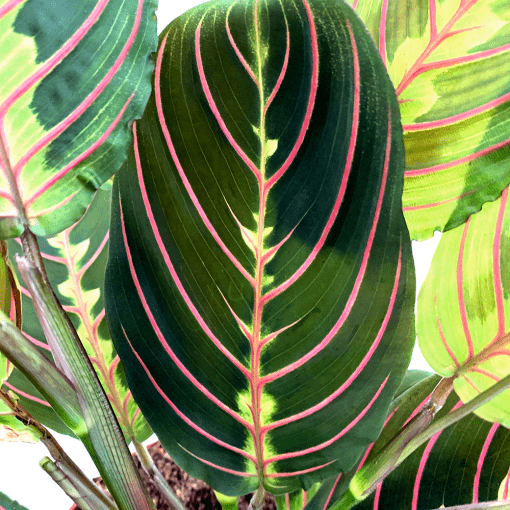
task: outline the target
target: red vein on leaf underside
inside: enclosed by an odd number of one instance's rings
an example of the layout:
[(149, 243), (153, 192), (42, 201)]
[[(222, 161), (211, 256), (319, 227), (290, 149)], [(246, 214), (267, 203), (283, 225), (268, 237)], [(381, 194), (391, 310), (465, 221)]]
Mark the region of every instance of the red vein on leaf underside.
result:
[(429, 10), (430, 32), (430, 40), (434, 40), (437, 35), (437, 29), (436, 4), (436, 0), (429, 0)]
[[(338, 440), (350, 431), (367, 413), (378, 398), (385, 386), (389, 378), (389, 375), (380, 386), (370, 401), (358, 415), (346, 426), (338, 433), (328, 440), (315, 446), (302, 450), (277, 455), (264, 460), (264, 467), (270, 464), (281, 460), (298, 457), (317, 452), (326, 448)], [(275, 427), (268, 426), (263, 428), (267, 430)]]
[(72, 124), (87, 110), (103, 91), (111, 81), (124, 62), (137, 36), (141, 20), (143, 7), (143, 0), (138, 0), (138, 6), (133, 26), (128, 38), (116, 60), (108, 72), (94, 89), (74, 111), (53, 128), (27, 151), (14, 166), (13, 171), (16, 178), (29, 161), (43, 148), (48, 145)]
[(482, 369), (478, 367), (472, 367), (471, 369), (470, 367), (470, 372), (474, 372), (485, 376), (489, 378), (494, 381), (498, 382), (502, 379), (501, 378), (490, 372), (486, 370)]
[[(228, 129), (218, 109), (211, 92), (206, 78), (201, 57), (200, 38), (202, 19), (197, 28), (195, 35), (195, 56), (202, 88), (206, 97), (208, 103), (223, 133), (235, 151), (243, 161), (254, 174), (259, 182), (261, 181), (262, 177), (260, 171), (238, 144)], [(160, 52), (165, 47), (163, 43)], [(157, 92), (159, 87), (155, 87)]]
[(257, 245), (254, 241), (251, 236), (251, 232), (245, 227), (242, 224), (238, 219), (237, 217), (224, 197), (225, 201), (226, 204), (228, 209), (238, 226), (244, 236), (245, 239), (249, 244), (253, 250), (256, 255), (257, 253)]
[(136, 420), (141, 413), (141, 411), (139, 407), (137, 407), (131, 418), (129, 422), (131, 429), (134, 429)]
[(502, 356), (510, 356), (510, 350), (508, 350), (502, 349), (504, 350), (495, 351), (491, 353), (487, 356), (487, 360), (493, 357)]
[(49, 345), (29, 335), (25, 332), (22, 332), (25, 337), (32, 343), (38, 347), (44, 349), (49, 352), (51, 351)]
[[(444, 163), (436, 165), (423, 169), (409, 170), (404, 173), (406, 178), (423, 175), (451, 168), (458, 165), (469, 162), (489, 154), (499, 149), (510, 145), (510, 138), (489, 147), (488, 147), (464, 157)], [(461, 196), (467, 195), (465, 194)]]
[[(161, 91), (161, 72), (163, 55), (168, 35), (168, 33), (163, 40), (157, 58), (155, 72), (155, 94), (158, 117), (168, 147), (173, 161), (176, 167), (183, 184), (201, 219), (215, 241), (233, 264), (250, 283), (253, 287), (254, 283), (254, 279), (226, 246), (210, 221), (200, 203), (188, 179), (176, 152), (166, 121), (163, 110)], [(135, 154), (138, 154), (136, 135), (136, 123), (133, 128), (136, 146)]]
[(92, 325), (93, 333), (95, 335), (97, 335), (97, 331), (101, 322), (103, 319), (105, 315), (105, 309), (103, 308), (95, 319)]
[[(161, 397), (183, 421), (201, 435), (213, 442), (250, 460), (256, 464), (256, 459), (245, 451), (241, 449), (224, 442), (206, 431), (186, 416), (168, 396), (159, 385), (142, 359), (131, 343), (123, 327), (122, 328), (123, 334), (133, 353), (149, 379), (158, 393)], [(247, 427), (250, 425), (246, 421), (239, 417), (231, 410), (223, 404), (220, 407), (225, 410), (238, 421)]]
[(383, 0), (381, 8), (381, 17), (379, 25), (379, 51), (382, 59), (385, 66), (387, 65), (386, 44), (386, 25), (388, 6), (388, 0)]
[[(265, 118), (266, 113), (277, 94), (280, 88), (287, 71), (288, 67), (289, 58), (290, 52), (290, 33), (286, 17), (284, 17), (285, 21), (286, 33), (286, 47), (284, 59), (280, 73), (276, 83), (273, 89), (264, 106), (263, 113)], [(312, 66), (312, 74), (315, 70)], [(306, 113), (305, 116), (306, 119)]]
[(238, 471), (228, 468), (224, 467), (202, 458), (183, 447), (182, 444), (179, 444), (179, 447), (187, 453), (196, 459), (211, 467), (215, 468), (221, 471), (243, 477), (252, 477), (254, 478), (258, 476), (256, 473), (249, 473)]
[(505, 318), (502, 281), (501, 276), (501, 265), (500, 261), (501, 255), (501, 243), (502, 229), (506, 206), (508, 198), (508, 187), (503, 191), (499, 208), (494, 237), (492, 251), (492, 270), (494, 278), (494, 287), (498, 324), (495, 340), (505, 334)]
[(79, 43), (83, 39), (98, 20), (108, 4), (109, 0), (99, 0), (90, 14), (77, 30), (64, 44), (59, 50), (19, 86), (15, 89), (13, 93), (0, 104), (0, 124), (3, 124), (5, 116), (9, 108), (25, 93), (34, 85), (57, 66)]
[(453, 26), (478, 0), (472, 0), (469, 2), (461, 2), (457, 10), (439, 33), (435, 32), (435, 38), (431, 37), (429, 42), (423, 51), (407, 72), (404, 75), (400, 83), (396, 88), (396, 93), (397, 97), (401, 94), (418, 75), (422, 73), (422, 69), (424, 62), (437, 47), (446, 39), (461, 32), (473, 29), (479, 27), (474, 27), (463, 29), (453, 32), (449, 32)]
[[(263, 384), (281, 377), (300, 367), (311, 359), (325, 348), (333, 339), (347, 319), (357, 298), (359, 290), (364, 279), (369, 260), (382, 207), (389, 169), (391, 150), (391, 143), (392, 137), (391, 132), (392, 126), (390, 109), (388, 112), (388, 121), (386, 145), (385, 158), (378, 199), (376, 205), (373, 221), (359, 270), (350, 295), (342, 313), (333, 327), (320, 343), (298, 360), (275, 372), (265, 376), (260, 380)], [(283, 284), (276, 288), (275, 291), (284, 286), (288, 287), (287, 282), (295, 280), (294, 276), (303, 272), (302, 269), (306, 264), (306, 260), (297, 273)], [(310, 259), (313, 252), (317, 250), (318, 244), (321, 248), (326, 237), (318, 243), (307, 260)], [(344, 190), (341, 188), (337, 202), (339, 208), (339, 202), (343, 198)], [(400, 274), (400, 253), (396, 279), (398, 281)], [(331, 218), (335, 219), (338, 212), (338, 209), (332, 213)], [(379, 342), (380, 339), (376, 339), (372, 347)], [(274, 297), (269, 292), (266, 296)], [(328, 233), (331, 227), (332, 223), (327, 229)], [(396, 291), (394, 286), (392, 293)], [(354, 152), (354, 145), (352, 149)]]
[(4, 5), (0, 7), (0, 19), (6, 16), (8, 13), (19, 5), (28, 0), (8, 0)]
[(441, 340), (442, 343), (451, 359), (452, 359), (457, 369), (460, 369), (460, 364), (455, 354), (449, 345), (447, 341), (443, 331), (441, 322), (438, 311), (437, 304), (437, 293), (435, 290), (434, 295), (434, 311), (436, 319), (436, 323)]
[(467, 317), (467, 311), (464, 297), (463, 282), (463, 262), (466, 239), (470, 223), (471, 217), (466, 222), (463, 229), (457, 262), (456, 277), (457, 291), (460, 315), (464, 334), (468, 349), (468, 353), (467, 360), (471, 359), (474, 354), (474, 349), (468, 322)]
[(384, 480), (382, 480), (378, 485), (375, 491), (374, 501), (373, 510), (378, 510), (379, 508), (380, 497)]
[(292, 472), (288, 472), (276, 473), (264, 474), (265, 478), (283, 478), (292, 476), (296, 476), (316, 471), (326, 467), (337, 461), (335, 459), (324, 464), (301, 470)]
[(122, 404), (124, 412), (127, 413), (128, 406), (130, 401), (132, 397), (132, 393), (129, 389), (125, 396)]
[[(430, 398), (429, 394), (413, 411), (404, 423), (401, 428), (405, 427), (420, 411)], [(377, 486), (375, 491), (374, 500), (373, 510), (378, 510), (380, 498), (382, 487), (384, 480), (381, 480)], [(387, 424), (399, 408), (397, 407), (388, 417), (383, 426), (383, 430)], [(362, 461), (358, 467), (357, 472), (362, 467), (368, 455), (366, 454)], [(367, 451), (368, 454), (375, 443), (372, 443)]]
[[(108, 378), (111, 380), (115, 379), (114, 378), (114, 374), (115, 370), (119, 364), (120, 360), (120, 358), (118, 354), (117, 354), (112, 361), (108, 369)], [(102, 310), (103, 314), (104, 314), (104, 309)]]
[(462, 376), (469, 385), (478, 393), (482, 392), (480, 390), (466, 374), (462, 374)]
[[(140, 158), (136, 129), (136, 123), (133, 124), (134, 146), (134, 150), (138, 181), (139, 184), (146, 213), (151, 226), (154, 237), (169, 272), (179, 292), (193, 316), (204, 332), (223, 355), (250, 380), (251, 375), (249, 370), (238, 360), (227, 349), (214, 334), (198, 311), (185, 289), (177, 274), (160, 233), (159, 228), (154, 216), (146, 188)], [(145, 300), (142, 289), (137, 282), (137, 287), (147, 313), (158, 332), (158, 337), (169, 354), (176, 357), (160, 331), (149, 307)], [(132, 275), (134, 279), (138, 282), (135, 269), (133, 265)], [(124, 238), (126, 249), (130, 255), (126, 236)], [(122, 208), (121, 210), (122, 224), (124, 228)]]
[[(411, 510), (417, 510), (419, 491), (422, 476), (428, 459), (433, 448), (443, 431), (441, 430), (434, 434), (428, 442), (426, 447), (421, 457), (415, 481), (413, 489), (412, 505)], [(460, 401), (452, 408), (451, 412), (457, 409), (462, 406), (462, 402)]]
[(403, 125), (404, 132), (427, 130), (444, 127), (456, 123), (461, 122), (499, 106), (509, 101), (510, 99), (510, 93), (507, 93), (484, 104), (466, 111), (462, 113), (441, 119), (425, 122), (406, 125)]
[(414, 206), (409, 206), (403, 207), (403, 211), (406, 212), (410, 211), (426, 209), (440, 206), (448, 203), (457, 201), (470, 195), (480, 190), (478, 189), (474, 189), (464, 193), (460, 195), (443, 200), (432, 203), (423, 204)]
[(218, 286), (217, 288), (218, 292), (220, 293), (228, 308), (243, 333), (249, 341), (250, 343), (253, 342), (253, 336), (252, 334), (234, 311)]
[(48, 407), (51, 407), (49, 403), (39, 398), (25, 392), (19, 389), (7, 381), (3, 381), (5, 382), (3, 384), (13, 391), (19, 395), (32, 401)]
[(435, 434), (434, 434), (428, 442), (420, 460), (413, 488), (412, 505), (411, 510), (417, 510), (418, 498), (419, 494), (419, 490), (421, 482), (426, 463), (435, 444), (443, 431), (439, 431)]
[[(346, 189), (352, 166), (359, 125), (360, 97), (360, 74), (358, 54), (357, 48), (352, 29), (347, 20), (346, 25), (348, 29), (353, 53), (353, 80), (354, 84), (353, 109), (353, 114), (351, 126), (351, 133), (346, 161), (341, 183), (339, 191), (332, 211), (319, 240), (307, 258), (298, 270), (286, 281), (274, 289), (263, 296), (261, 302), (262, 306), (277, 295), (284, 291), (290, 286), (306, 271), (322, 248), (326, 240), (336, 219), (345, 194)], [(318, 59), (315, 65), (318, 71)], [(302, 127), (302, 132), (304, 137), (304, 132)], [(277, 172), (273, 177), (277, 176)]]
[(109, 230), (105, 235), (99, 246), (95, 252), (77, 273), (78, 277), (82, 277), (84, 274), (99, 256), (102, 252), (109, 239)]
[(472, 503), (479, 503), (479, 486), (482, 468), (488, 451), (492, 440), (499, 426), (499, 423), (494, 423), (491, 427), (483, 446), (477, 463), (477, 467), (474, 480), (473, 491), (473, 498)]
[[(92, 145), (55, 174), (41, 186), (28, 198), (24, 202), (25, 208), (28, 212), (35, 200), (36, 200), (47, 191), (55, 184), (64, 177), (75, 167), (84, 160), (102, 145), (106, 140), (122, 119), (125, 112), (134, 97), (135, 93), (132, 93), (116, 117), (106, 130)], [(62, 201), (58, 206), (60, 208), (65, 201)]]
[(334, 492), (343, 473), (340, 473), (336, 478), (331, 489), (325, 502), (322, 508), (322, 510), (326, 510), (333, 496)]
[[(264, 184), (264, 191), (266, 195), (274, 184), (280, 179), (290, 166), (294, 160), (302, 144), (310, 124), (311, 118), (315, 103), (318, 85), (319, 65), (318, 45), (315, 24), (310, 24), (310, 31), (312, 47), (312, 73), (310, 89), (306, 111), (297, 140), (284, 163)], [(355, 63), (354, 66), (358, 65), (357, 54), (357, 48), (349, 21), (345, 21), (351, 38)], [(287, 69), (288, 57), (286, 53), (284, 64), (280, 77), (282, 80)], [(282, 81), (278, 80), (277, 85), (273, 91), (274, 95), (278, 90)], [(269, 105), (269, 99), (263, 113), (265, 114)], [(289, 30), (287, 25), (287, 41), (289, 41)], [(272, 94), (270, 98), (272, 102)], [(289, 47), (287, 45), (287, 52)], [(357, 83), (355, 81), (355, 88)]]
[[(317, 412), (325, 407), (343, 393), (355, 380), (363, 370), (371, 359), (379, 344), (385, 332), (389, 321), (392, 315), (400, 281), (401, 265), (401, 253), (399, 257), (395, 279), (389, 304), (381, 326), (375, 339), (367, 353), (351, 375), (340, 387), (316, 405), (304, 411), (272, 423), (262, 428), (263, 433), (273, 429), (304, 418)], [(275, 379), (270, 376), (261, 378), (260, 386)]]
[(237, 57), (251, 78), (255, 83), (258, 89), (260, 85), (258, 80), (250, 66), (242, 54), (235, 41), (231, 33), (229, 22), (229, 16), (232, 9), (237, 2), (234, 2), (229, 8), (227, 12), (226, 19), (226, 30), (229, 41), (236, 54)]
[(503, 490), (502, 499), (505, 500), (507, 499), (509, 495), (510, 483), (510, 468), (507, 475), (506, 474), (505, 482)]

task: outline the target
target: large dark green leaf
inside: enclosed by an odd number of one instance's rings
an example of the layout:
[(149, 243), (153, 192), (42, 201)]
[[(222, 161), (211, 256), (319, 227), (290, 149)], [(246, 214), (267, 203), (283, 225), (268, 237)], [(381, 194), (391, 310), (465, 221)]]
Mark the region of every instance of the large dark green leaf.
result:
[(495, 200), (510, 182), (510, 11), (508, 0), (349, 0), (367, 26), (378, 46), (396, 90), (401, 110), (406, 152), (406, 172), (403, 202), (405, 216), (413, 239), (423, 240), (431, 237), (435, 229), (448, 230), (462, 224), (470, 214), (479, 211), (484, 202)]
[(115, 172), (125, 159), (127, 150), (132, 141), (128, 122), (141, 116), (150, 92), (150, 77), (153, 66), (151, 54), (156, 48), (155, 0), (0, 0), (0, 54), (3, 58), (0, 73), (0, 238), (16, 237), (23, 231), (25, 218), (35, 234), (50, 235), (59, 232), (73, 224), (85, 211), (97, 188)]
[[(147, 439), (152, 432), (133, 399), (125, 379), (124, 370), (111, 340), (105, 316), (103, 292), (103, 282), (108, 250), (111, 186), (107, 184), (99, 190), (81, 220), (57, 235), (39, 241), (48, 276), (59, 299), (79, 334), (88, 355), (98, 375), (127, 439), (136, 438), (139, 442)], [(18, 394), (24, 407), (41, 423), (60, 432), (70, 433), (48, 404), (19, 370), (15, 369), (5, 385)], [(51, 359), (51, 354), (35, 312), (29, 291), (22, 287), (23, 301), (23, 319), (22, 332)], [(19, 244), (11, 239), (9, 245), (11, 259), (22, 250)]]
[(395, 390), (401, 383), (413, 344), (414, 277), (408, 236), (401, 209), (403, 166), (402, 134), (395, 95), (375, 46), (349, 5), (335, 0), (210, 1), (175, 20), (162, 37), (155, 73), (155, 90), (142, 120), (136, 124), (134, 150), (114, 182), (109, 265), (107, 269), (106, 304), (111, 332), (125, 366), (132, 391), (146, 418), (174, 459), (187, 471), (228, 495), (247, 493), (263, 483), (268, 491), (284, 495), (351, 468), (379, 433)]

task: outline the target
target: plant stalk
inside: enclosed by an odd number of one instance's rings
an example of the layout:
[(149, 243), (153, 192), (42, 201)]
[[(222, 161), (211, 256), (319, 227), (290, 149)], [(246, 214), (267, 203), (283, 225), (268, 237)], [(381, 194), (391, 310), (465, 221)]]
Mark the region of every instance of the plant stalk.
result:
[[(13, 415), (26, 426), (34, 428), (39, 432), (39, 439), (46, 447), (48, 451), (55, 461), (55, 466), (59, 465), (59, 471), (64, 471), (68, 479), (72, 479), (77, 491), (77, 486), (81, 487), (80, 494), (87, 496), (98, 502), (98, 509), (103, 510), (118, 510), (112, 500), (95, 484), (88, 478), (67, 454), (55, 438), (48, 429), (38, 422), (22, 407), (20, 403), (12, 398), (9, 393), (0, 388), (0, 399), (10, 408)], [(50, 465), (50, 469), (55, 471)]]
[(141, 443), (132, 438), (132, 442), (136, 450), (142, 466), (150, 478), (158, 488), (172, 510), (186, 510), (186, 509), (181, 501), (177, 496), (169, 485), (165, 478), (154, 463), (146, 447)]
[(249, 503), (248, 510), (261, 510), (264, 506), (266, 496), (266, 492), (262, 483), (254, 493)]
[(120, 510), (155, 510), (154, 505), (138, 473), (115, 415), (74, 327), (51, 288), (44, 266), (36, 237), (30, 230), (26, 229), (21, 238), (24, 255), (16, 258), (20, 273), (31, 294), (35, 310), (57, 365), (68, 378), (75, 389), (86, 426), (86, 433), (79, 436), (89, 452)]
[(405, 426), (393, 440), (385, 447), (365, 466), (359, 471), (352, 480), (346, 493), (332, 506), (331, 510), (348, 510), (368, 496), (386, 476), (387, 476), (413, 452), (438, 432), (462, 419), (504, 391), (510, 388), (510, 374), (460, 407), (437, 420), (432, 422), (435, 414), (444, 404), (449, 394), (452, 390), (454, 377), (441, 380), (432, 394), (430, 400), (418, 415)]
[(41, 467), (76, 504), (82, 510), (105, 510), (106, 507), (98, 506), (88, 502), (86, 495), (81, 493), (71, 479), (66, 476), (50, 458), (44, 457), (40, 462)]

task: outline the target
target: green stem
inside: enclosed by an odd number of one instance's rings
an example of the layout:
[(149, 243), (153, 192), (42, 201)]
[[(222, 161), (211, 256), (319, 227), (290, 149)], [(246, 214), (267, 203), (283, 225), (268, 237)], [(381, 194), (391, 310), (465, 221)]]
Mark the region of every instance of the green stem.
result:
[(265, 504), (266, 492), (262, 483), (254, 493), (250, 501), (248, 508), (248, 510), (262, 510)]
[(35, 310), (57, 364), (75, 387), (79, 403), (87, 428), (86, 433), (79, 436), (89, 452), (120, 510), (155, 510), (154, 505), (138, 473), (112, 408), (73, 325), (67, 316), (50, 286), (35, 235), (27, 229), (21, 236), (24, 255), (17, 258), (18, 269), (31, 294)]
[(28, 379), (49, 403), (62, 420), (74, 433), (80, 437), (86, 433), (86, 426), (80, 408), (75, 388), (63, 373), (42, 354), (36, 346), (26, 338), (0, 309), (0, 350)]
[(143, 468), (158, 488), (160, 492), (165, 498), (168, 504), (172, 510), (186, 510), (185, 507), (181, 501), (173, 491), (166, 480), (153, 461), (146, 447), (141, 443), (132, 438), (132, 442), (135, 448)]
[(66, 476), (50, 458), (46, 457), (39, 462), (41, 467), (77, 505), (82, 510), (105, 510), (105, 507), (100, 506), (96, 506), (92, 503), (88, 501), (86, 495), (82, 494), (73, 482), (73, 481)]
[(85, 475), (66, 453), (52, 434), (41, 424), (32, 417), (29, 412), (25, 410), (19, 402), (11, 397), (9, 393), (0, 388), (0, 398), (11, 410), (10, 414), (14, 416), (26, 426), (37, 430), (40, 441), (44, 444), (55, 461), (60, 466), (60, 470), (65, 471), (67, 478), (71, 479), (75, 482), (74, 485), (81, 488), (80, 494), (85, 495), (97, 502), (99, 510), (117, 510), (117, 508), (105, 493)]
[(364, 499), (376, 488), (378, 484), (419, 447), (427, 441), (436, 433), (457, 422), (477, 409), (510, 387), (510, 374), (497, 383), (457, 409), (432, 422), (434, 415), (444, 403), (452, 387), (454, 378), (442, 379), (436, 387), (429, 401), (422, 411), (405, 427), (369, 462), (354, 476), (345, 494), (332, 506), (330, 510), (348, 510)]
[(407, 446), (404, 450), (398, 461), (398, 465), (404, 460), (420, 446), (431, 438), (434, 434), (455, 423), (460, 420), (491, 400), (504, 391), (510, 388), (510, 374), (457, 409), (447, 414), (434, 422), (425, 430), (414, 438)]

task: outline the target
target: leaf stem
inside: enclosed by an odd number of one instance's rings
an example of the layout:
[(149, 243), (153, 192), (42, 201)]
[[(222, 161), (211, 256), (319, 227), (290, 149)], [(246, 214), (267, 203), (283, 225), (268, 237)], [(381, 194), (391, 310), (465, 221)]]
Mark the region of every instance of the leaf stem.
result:
[(96, 500), (89, 494), (81, 488), (78, 483), (70, 477), (55, 463), (47, 457), (45, 457), (40, 462), (41, 467), (59, 486), (75, 503), (81, 510), (108, 510), (110, 507), (103, 505), (101, 501)]
[(492, 386), (469, 401), (465, 403), (457, 409), (447, 414), (434, 422), (425, 430), (412, 439), (404, 450), (398, 461), (399, 464), (421, 445), (432, 437), (436, 433), (453, 424), (460, 420), (491, 400), (504, 391), (510, 388), (510, 374)]
[(138, 473), (117, 420), (102, 386), (72, 323), (64, 311), (50, 285), (42, 260), (36, 236), (27, 228), (21, 236), (23, 256), (16, 258), (20, 273), (31, 294), (35, 310), (57, 365), (70, 380), (76, 391), (80, 408), (87, 427), (86, 433), (79, 437), (89, 452), (120, 510), (155, 510), (154, 505)]
[(172, 510), (186, 510), (183, 504), (174, 492), (166, 480), (153, 461), (147, 449), (144, 445), (133, 438), (131, 438), (133, 444), (135, 448), (143, 468), (165, 498), (168, 504)]
[[(497, 396), (510, 387), (510, 374), (457, 409), (432, 422), (429, 414), (437, 412), (445, 401), (452, 389), (455, 376), (440, 381), (433, 392), (429, 401), (419, 414), (404, 427), (395, 438), (385, 447), (365, 466), (354, 476), (345, 494), (332, 506), (330, 510), (348, 510), (368, 496), (386, 476), (387, 476), (410, 455), (436, 433), (457, 422)], [(472, 507), (473, 510), (485, 507)]]
[(254, 493), (249, 503), (248, 510), (261, 510), (264, 506), (266, 496), (266, 492), (263, 485), (262, 483)]
[[(41, 424), (34, 419), (23, 407), (20, 403), (12, 398), (9, 393), (0, 388), (0, 398), (11, 410), (13, 415), (26, 426), (37, 429), (40, 436), (40, 440), (46, 447), (48, 451), (55, 461), (55, 469), (66, 472), (66, 477), (74, 480), (76, 488), (81, 487), (80, 494), (89, 497), (98, 503), (98, 510), (117, 510), (116, 506), (102, 490), (88, 478), (66, 453), (52, 434)], [(56, 472), (50, 464), (49, 468)], [(83, 506), (81, 510), (87, 510)], [(61, 466), (58, 469), (56, 465)]]
[[(437, 412), (442, 408), (453, 389), (453, 383), (455, 376), (441, 379), (433, 391), (428, 401), (420, 412), (401, 429), (391, 441), (365, 466), (360, 470), (359, 475), (356, 475), (350, 485), (356, 488), (355, 494), (357, 499), (365, 499), (376, 487), (401, 461), (401, 456), (407, 445), (421, 433), (429, 427)], [(362, 479), (363, 483), (357, 481)]]

